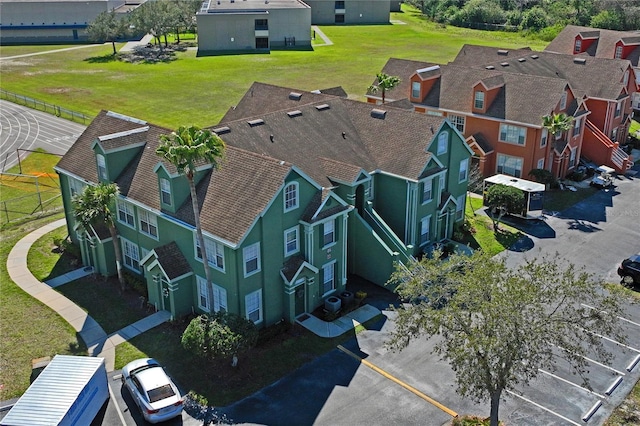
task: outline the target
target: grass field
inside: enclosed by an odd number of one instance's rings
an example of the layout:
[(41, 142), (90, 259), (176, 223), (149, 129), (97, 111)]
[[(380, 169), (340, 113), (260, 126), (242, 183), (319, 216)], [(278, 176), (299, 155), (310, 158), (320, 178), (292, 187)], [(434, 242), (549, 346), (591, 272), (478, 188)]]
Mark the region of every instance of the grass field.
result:
[(37, 219), (24, 224), (4, 229), (0, 235), (0, 307), (0, 381), (0, 401), (20, 396), (28, 388), (31, 371), (31, 359), (58, 354), (86, 354), (86, 347), (76, 334), (74, 329), (56, 313), (20, 289), (9, 277), (6, 266), (8, 254), (17, 241), (29, 232), (64, 216), (59, 215)]
[(58, 175), (52, 168), (59, 162), (59, 156), (48, 154), (41, 149), (21, 161), (21, 167), (15, 166), (0, 175), (0, 225), (5, 226), (8, 222), (33, 216), (37, 216), (51, 210), (60, 210), (62, 206)]
[[(392, 13), (391, 19), (404, 24), (357, 26), (324, 26), (320, 29), (334, 42), (332, 46), (317, 46), (311, 51), (273, 51), (268, 54), (255, 54), (197, 57), (194, 50), (178, 53), (176, 61), (156, 64), (131, 64), (113, 60), (111, 44), (4, 61), (0, 73), (3, 89), (38, 99), (93, 116), (103, 108), (130, 115), (170, 128), (185, 124), (207, 126), (216, 124), (225, 112), (236, 103), (254, 81), (307, 90), (341, 86), (354, 98), (362, 99), (367, 88), (389, 58), (394, 57), (445, 63), (453, 59), (463, 44), (468, 43), (512, 48), (526, 46), (540, 51), (547, 43), (537, 40), (524, 38), (516, 33), (488, 32), (452, 27), (443, 28), (425, 20), (414, 10), (403, 5), (404, 13)], [(20, 50), (3, 48), (2, 55), (18, 55)]]

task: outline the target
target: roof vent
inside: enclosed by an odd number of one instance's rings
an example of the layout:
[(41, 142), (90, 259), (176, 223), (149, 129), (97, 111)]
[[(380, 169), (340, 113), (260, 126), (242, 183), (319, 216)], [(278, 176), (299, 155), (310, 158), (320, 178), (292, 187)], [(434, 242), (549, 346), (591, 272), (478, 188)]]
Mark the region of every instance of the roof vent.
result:
[(371, 113), (371, 117), (379, 119), (384, 119), (386, 115), (387, 110), (377, 109), (372, 109)]
[(227, 126), (223, 126), (225, 127), (214, 128), (213, 131), (215, 133), (218, 135), (225, 134), (230, 132), (230, 128)]
[(290, 100), (294, 100), (298, 101), (301, 99), (302, 95), (301, 93), (295, 92), (290, 92), (289, 97)]
[(503, 67), (505, 67), (509, 66), (509, 63), (508, 62), (503, 62), (499, 64)]
[(533, 59), (537, 59), (540, 57), (537, 55), (531, 55), (531, 58)]
[(433, 65), (435, 66), (431, 66), (419, 69), (416, 70), (416, 73), (421, 73), (433, 71), (437, 70), (441, 67), (438, 65)]
[(497, 51), (498, 55), (502, 55), (504, 56), (508, 55), (508, 50), (501, 49)]
[(294, 110), (294, 111), (287, 112), (287, 115), (290, 117), (295, 117), (300, 116), (302, 115), (302, 111), (298, 110)]
[(495, 66), (491, 65), (487, 66), (486, 65), (485, 69), (490, 70), (494, 70), (495, 68)]
[(526, 58), (519, 58), (518, 61), (521, 62), (521, 63), (526, 61)]
[(262, 119), (255, 119), (247, 122), (251, 127), (259, 126), (260, 125), (264, 124), (264, 120)]
[(585, 64), (586, 62), (586, 58), (581, 58), (575, 57), (573, 60), (574, 63), (579, 64)]
[(315, 106), (315, 108), (320, 111), (329, 109), (331, 107), (327, 104), (322, 104)]

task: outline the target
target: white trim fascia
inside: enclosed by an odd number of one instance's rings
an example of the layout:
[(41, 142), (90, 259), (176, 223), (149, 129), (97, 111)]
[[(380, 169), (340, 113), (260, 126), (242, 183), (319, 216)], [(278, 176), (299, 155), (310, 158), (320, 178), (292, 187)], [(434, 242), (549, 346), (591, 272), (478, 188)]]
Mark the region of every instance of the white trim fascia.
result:
[(438, 213), (441, 215), (445, 212), (447, 204), (451, 201), (453, 202), (456, 207), (457, 205), (457, 203), (455, 199), (452, 195), (450, 195), (446, 198), (448, 199), (443, 203), (443, 208), (441, 209), (437, 209)]
[(521, 122), (512, 120), (500, 119), (488, 116), (482, 114), (478, 114), (446, 109), (442, 108), (438, 108), (437, 111), (447, 112), (448, 113), (452, 113), (455, 115), (463, 115), (466, 117), (470, 117), (486, 119), (486, 120), (517, 125), (521, 126), (539, 128), (543, 127), (539, 124)]
[[(446, 121), (449, 123), (449, 127), (458, 135), (463, 143), (464, 146), (470, 154), (470, 156), (474, 154), (473, 150), (466, 144), (466, 139), (464, 136), (457, 128), (448, 118), (449, 117), (445, 117)], [(466, 123), (466, 118), (465, 120), (465, 125)]]
[(374, 174), (380, 174), (385, 175), (404, 180), (414, 182), (419, 182), (417, 181), (419, 180), (410, 178), (393, 173), (385, 171), (378, 169), (377, 169), (371, 173)]
[[(353, 206), (351, 206), (339, 197), (335, 194), (335, 193), (331, 192), (329, 194), (314, 213), (311, 219), (311, 220), (315, 220), (317, 217), (321, 212), (324, 207), (329, 199), (332, 198), (334, 199), (340, 204), (344, 207), (348, 206), (353, 208)], [(336, 216), (338, 215), (343, 212), (339, 212), (341, 213), (332, 216)], [(349, 211), (351, 210), (350, 208)]]
[(138, 262), (142, 265), (143, 265), (147, 262), (152, 255), (155, 255), (157, 259), (157, 254), (155, 253), (155, 249), (152, 249)]
[(280, 270), (280, 274), (283, 279), (284, 283), (288, 285), (293, 282), (294, 284), (296, 280), (296, 279), (300, 273), (305, 267), (309, 269), (314, 273), (317, 274), (319, 271), (319, 269), (313, 265), (306, 261), (303, 261), (299, 268), (298, 269), (295, 273), (292, 278), (292, 280), (287, 280), (282, 271), (283, 270)]
[(64, 169), (57, 167), (59, 166), (54, 166), (54, 171), (55, 171), (68, 177), (71, 177), (75, 179), (83, 182), (90, 185), (96, 185), (96, 183), (90, 181), (75, 174)]

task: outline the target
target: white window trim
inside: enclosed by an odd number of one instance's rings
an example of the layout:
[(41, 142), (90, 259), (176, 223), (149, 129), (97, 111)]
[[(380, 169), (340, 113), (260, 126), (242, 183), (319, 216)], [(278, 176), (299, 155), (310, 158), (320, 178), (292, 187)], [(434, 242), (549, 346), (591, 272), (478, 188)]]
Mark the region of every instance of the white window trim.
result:
[[(419, 247), (422, 247), (430, 243), (431, 239), (431, 221), (432, 215), (427, 215), (429, 216), (423, 217), (420, 221), (420, 232), (418, 240), (419, 244)], [(427, 228), (427, 238), (425, 241), (421, 241), (423, 240), (422, 236), (424, 235), (423, 232), (424, 227), (423, 226), (426, 222)]]
[[(212, 240), (206, 237), (204, 237), (208, 260), (208, 265), (213, 268), (221, 272), (225, 272), (225, 265), (226, 263), (224, 253), (224, 246), (218, 242)], [(199, 242), (197, 237), (197, 233), (194, 232), (194, 249), (195, 259), (200, 262), (204, 262), (203, 261), (201, 254), (198, 254), (199, 248)], [(209, 259), (216, 258), (219, 253), (222, 260), (222, 267), (218, 266), (217, 263), (213, 262)]]
[(576, 39), (574, 45), (574, 53), (580, 53), (582, 48), (582, 40), (580, 39)]
[(580, 129), (582, 124), (581, 122), (582, 118), (578, 118), (574, 120), (574, 124), (572, 132), (572, 136), (575, 137), (579, 135), (580, 133)]
[[(157, 216), (149, 211), (138, 208), (138, 219), (139, 229), (142, 234), (154, 239), (157, 240), (159, 239), (159, 230), (157, 222)], [(153, 234), (143, 231), (143, 222), (146, 222), (149, 228), (155, 227), (156, 233), (155, 237)], [(143, 220), (143, 218), (146, 214), (148, 220)]]
[[(121, 199), (117, 199), (117, 209), (118, 213), (117, 218), (118, 222), (132, 229), (136, 229), (136, 218), (135, 211), (133, 205)], [(120, 212), (124, 212), (124, 216), (130, 215), (132, 218), (132, 222), (131, 224), (126, 221), (127, 220), (123, 221), (120, 217)]]
[[(260, 246), (260, 242), (258, 242), (243, 248), (243, 270), (245, 278), (256, 274), (261, 271), (261, 259)], [(256, 249), (257, 268), (253, 271), (247, 272), (247, 251), (255, 247)]]
[(617, 46), (616, 46), (614, 54), (614, 59), (622, 59), (623, 49), (623, 47), (619, 45)]
[(228, 312), (227, 292), (226, 289), (213, 283), (212, 282), (214, 299), (213, 303), (214, 311), (217, 312), (221, 311)]
[(96, 154), (96, 158), (98, 171), (98, 176), (100, 180), (108, 180), (108, 175), (106, 167), (106, 160), (103, 154)]
[(455, 220), (458, 221), (464, 219), (464, 210), (466, 202), (466, 193), (464, 193), (457, 197), (457, 204), (455, 214)]
[[(430, 179), (426, 179), (423, 183), (423, 189), (421, 197), (422, 197), (422, 205), (428, 204), (429, 203), (433, 201), (433, 178), (428, 178)], [(425, 195), (427, 186), (427, 184), (430, 189), (429, 190), (429, 198), (425, 200)]]
[(561, 97), (560, 104), (560, 110), (565, 110), (567, 105), (567, 93), (568, 92), (564, 91)]
[[(160, 178), (160, 191), (161, 191), (160, 195), (161, 195), (160, 199), (161, 203), (166, 205), (171, 206), (172, 197), (171, 190), (171, 183), (168, 179), (164, 178)], [(164, 198), (163, 195), (164, 193), (168, 194), (169, 199), (169, 203), (164, 202)]]
[[(140, 275), (140, 271), (141, 272), (139, 264), (136, 266), (131, 266), (127, 264), (126, 259), (128, 257), (137, 263), (140, 261), (140, 253), (138, 245), (131, 241), (120, 236), (122, 242), (121, 246), (122, 252), (122, 259), (124, 267), (133, 271)], [(132, 256), (127, 256), (127, 245), (130, 245), (130, 248), (134, 251), (136, 258)]]
[[(196, 275), (196, 277), (198, 292), (197, 299), (198, 297), (198, 307), (202, 310), (206, 312), (210, 312), (210, 302), (208, 296), (208, 290), (206, 284), (206, 279), (202, 277)], [(204, 297), (206, 305), (203, 305), (201, 302)]]
[[(457, 183), (462, 183), (467, 181), (468, 180), (469, 166), (469, 157), (464, 159), (460, 161), (459, 178), (459, 182)], [(462, 179), (461, 176), (464, 169), (464, 176)], [(463, 163), (465, 167), (463, 168)]]
[[(411, 85), (411, 97), (415, 99), (421, 98), (420, 97), (421, 87), (420, 82), (413, 81)], [(417, 90), (416, 92), (416, 88), (417, 86)], [(417, 91), (417, 96), (416, 94)]]
[[(322, 235), (323, 249), (329, 248), (337, 243), (336, 228), (335, 223), (335, 219), (331, 219), (322, 223)], [(327, 224), (328, 224), (331, 223), (332, 229), (332, 240), (330, 243), (324, 244), (325, 238), (325, 236), (329, 234), (326, 232)]]
[[(335, 292), (337, 288), (337, 284), (336, 267), (337, 263), (335, 259), (332, 261), (327, 263), (322, 266), (322, 289), (323, 293), (322, 297), (325, 297)], [(326, 283), (325, 278), (325, 271), (327, 267), (331, 267), (332, 273), (332, 279), (333, 283), (332, 285), (332, 289), (324, 293), (325, 283)]]
[[(484, 109), (485, 97), (485, 93), (482, 91), (475, 91), (474, 96), (474, 109), (480, 109), (480, 110)], [(480, 106), (477, 106), (479, 102)]]
[[(300, 250), (300, 237), (299, 226), (296, 226), (289, 228), (284, 231), (284, 257), (290, 256), (299, 252)], [(288, 244), (287, 237), (291, 232), (295, 232), (295, 238), (296, 246), (294, 250), (288, 252)]]
[(537, 164), (537, 168), (540, 169), (544, 169), (544, 158), (542, 158), (538, 160)]
[[(285, 185), (283, 192), (283, 207), (285, 213), (297, 209), (299, 206), (299, 186), (298, 182), (290, 182)], [(291, 207), (287, 207), (287, 188), (294, 187), (295, 203)]]
[[(519, 146), (526, 146), (526, 142), (527, 130), (525, 127), (519, 126), (503, 123), (501, 123), (499, 127), (499, 132), (498, 139), (500, 142), (507, 143)], [(504, 140), (502, 139), (503, 127), (518, 129), (518, 141), (512, 142), (514, 141)], [(520, 132), (522, 130), (524, 130), (523, 142), (519, 144)], [(507, 130), (503, 133), (508, 137), (509, 133)]]
[(509, 174), (504, 171), (504, 169), (501, 171), (498, 170), (500, 166), (500, 158), (503, 157), (507, 160), (510, 159), (514, 159), (519, 160), (520, 164), (520, 167), (519, 172), (520, 176), (513, 175), (511, 176), (518, 177), (522, 177), (522, 167), (524, 167), (524, 160), (522, 157), (518, 157), (504, 154), (498, 154), (496, 158), (496, 173), (500, 173)]
[[(262, 323), (263, 319), (262, 296), (262, 290), (260, 289), (245, 295), (245, 317), (250, 320), (250, 313), (248, 309), (249, 302), (249, 298), (257, 294), (258, 302), (258, 310), (259, 316), (258, 320), (254, 321), (254, 324)], [(256, 311), (251, 311), (254, 312)]]
[(543, 128), (542, 131), (540, 143), (540, 147), (542, 148), (546, 146), (547, 145), (548, 137), (548, 130), (547, 128)]
[(448, 132), (444, 131), (440, 133), (439, 132), (437, 143), (437, 155), (442, 155), (447, 153), (449, 140), (449, 136)]
[(621, 116), (622, 115), (623, 105), (624, 101), (618, 101), (616, 104), (614, 115), (616, 118)]
[[(452, 114), (448, 116), (448, 117), (453, 126), (464, 135), (464, 131), (466, 123), (466, 117), (463, 115), (454, 115)], [(462, 128), (458, 128), (459, 123), (460, 124)]]

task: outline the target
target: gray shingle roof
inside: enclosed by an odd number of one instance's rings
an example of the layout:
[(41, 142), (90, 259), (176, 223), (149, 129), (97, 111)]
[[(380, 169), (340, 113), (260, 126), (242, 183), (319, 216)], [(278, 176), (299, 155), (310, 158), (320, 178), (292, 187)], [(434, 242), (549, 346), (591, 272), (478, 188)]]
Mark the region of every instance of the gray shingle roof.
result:
[[(279, 91), (267, 86), (273, 111), (250, 118), (263, 120), (262, 124), (251, 126), (246, 119), (222, 122), (218, 125), (227, 127), (231, 130), (221, 136), (229, 145), (281, 159), (297, 166), (323, 187), (333, 186), (328, 177), (321, 158), (337, 161), (371, 172), (379, 169), (413, 179), (418, 177), (430, 155), (424, 151), (433, 138), (432, 128), (437, 130), (445, 119), (404, 110), (373, 105), (337, 97), (324, 98), (316, 102), (297, 106), (299, 113), (294, 117), (289, 116), (284, 109), (278, 107), (280, 103), (288, 104), (289, 89), (281, 87)], [(257, 109), (246, 99), (236, 109), (236, 114), (242, 114), (242, 107), (252, 114)], [(371, 117), (373, 108), (387, 110), (384, 119)], [(254, 100), (263, 98), (258, 87), (254, 87)]]
[[(598, 40), (594, 42), (589, 47), (586, 52), (588, 55), (600, 58), (608, 58), (610, 59), (615, 57), (615, 44), (621, 39), (627, 44), (633, 44), (640, 43), (640, 31), (620, 31), (601, 29), (571, 25), (567, 25), (547, 46), (544, 51), (548, 51), (573, 55), (574, 49), (575, 37), (579, 34), (586, 38), (585, 33), (591, 37), (597, 36)], [(640, 65), (638, 62), (640, 55), (640, 45), (631, 52), (627, 58), (636, 66)]]
[[(385, 65), (381, 72), (391, 76), (398, 76), (401, 80), (400, 84), (394, 88), (385, 92), (385, 100), (387, 101), (397, 100), (407, 98), (411, 88), (410, 78), (417, 70), (427, 68), (438, 64), (427, 62), (390, 58)], [(381, 97), (381, 92), (374, 93), (371, 91), (367, 91), (367, 95), (378, 97)], [(371, 83), (373, 84), (377, 84), (377, 78)]]
[[(225, 158), (218, 170), (211, 171), (198, 185), (199, 200), (203, 214), (201, 218), (203, 230), (233, 243), (238, 243), (250, 228), (256, 218), (264, 209), (282, 186), (285, 178), (291, 169), (291, 164), (263, 155), (249, 152), (229, 146), (226, 150)], [(149, 124), (149, 130), (146, 134), (146, 144), (116, 180), (123, 195), (156, 210), (161, 209), (156, 175), (153, 168), (161, 161), (155, 153), (161, 135), (171, 133), (168, 129)], [(95, 157), (91, 147), (97, 136), (133, 129), (141, 125), (109, 115), (106, 111), (101, 111), (58, 164), (58, 168), (73, 174), (89, 182), (97, 182), (97, 175)], [(184, 222), (194, 225), (190, 196), (174, 215)], [(166, 165), (169, 170), (175, 170), (172, 166)]]
[(187, 260), (176, 243), (172, 241), (170, 243), (157, 247), (153, 249), (156, 255), (157, 260), (169, 280), (172, 280), (193, 271), (192, 270)]
[[(509, 59), (492, 62), (487, 59), (491, 56), (488, 52), (498, 49), (482, 46), (466, 45), (460, 50), (466, 54), (459, 53), (453, 64), (460, 66), (467, 66), (484, 67), (488, 65), (493, 65), (505, 73), (563, 79), (568, 81), (578, 99), (584, 96), (608, 99), (617, 99), (623, 88), (622, 83), (623, 75), (630, 63), (626, 60), (598, 58), (590, 57), (585, 54), (576, 56), (547, 51), (534, 53), (528, 52), (526, 56), (515, 56)], [(578, 56), (586, 61), (582, 63), (573, 60)], [(506, 67), (500, 66), (501, 62), (509, 63)], [(469, 61), (475, 56), (476, 61)], [(536, 94), (535, 91), (526, 93)], [(525, 61), (519, 61), (522, 57)]]

